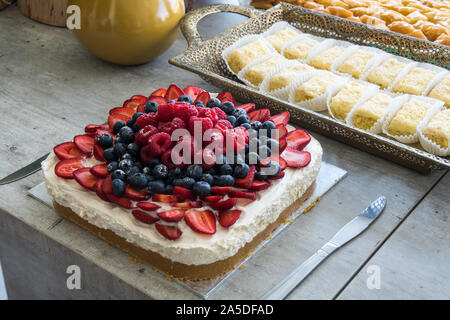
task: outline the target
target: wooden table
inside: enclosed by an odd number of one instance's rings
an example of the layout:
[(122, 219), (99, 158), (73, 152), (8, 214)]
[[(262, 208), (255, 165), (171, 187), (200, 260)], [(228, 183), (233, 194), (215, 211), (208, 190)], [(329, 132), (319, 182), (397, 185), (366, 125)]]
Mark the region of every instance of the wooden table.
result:
[[(256, 299), (280, 279), (278, 270), (292, 270), (307, 258), (334, 234), (338, 229), (361, 211), (380, 194), (388, 197), (388, 206), (380, 218), (362, 235), (337, 252), (324, 263), (291, 294), (287, 299), (309, 299), (450, 298), (450, 223), (448, 205), (449, 175), (443, 170), (424, 175), (316, 134), (325, 151), (323, 160), (348, 170), (348, 176), (327, 194), (308, 214), (299, 219), (277, 238), (211, 297), (217, 299)], [(0, 172), (1, 178), (49, 152), (56, 143), (72, 139), (88, 123), (101, 123), (109, 109), (134, 94), (148, 94), (156, 88), (165, 87), (174, 82), (181, 86), (196, 85), (212, 91), (218, 90), (195, 75), (169, 65), (167, 59), (185, 50), (186, 44), (181, 36), (166, 53), (149, 64), (133, 67), (121, 67), (100, 61), (84, 49), (69, 31), (40, 24), (24, 18), (14, 5), (0, 12)], [(199, 298), (175, 282), (170, 282), (143, 263), (133, 263), (128, 255), (61, 218), (47, 207), (26, 195), (28, 189), (43, 181), (41, 172), (19, 181), (0, 187), (0, 256), (10, 298), (151, 298), (162, 299)], [(200, 31), (208, 37), (244, 20), (239, 16), (220, 14), (206, 18), (200, 25)], [(68, 265), (78, 265), (82, 271), (82, 290), (68, 290), (66, 286)], [(380, 272), (380, 289), (368, 289), (366, 282), (374, 265)], [(265, 283), (254, 281), (267, 274)]]

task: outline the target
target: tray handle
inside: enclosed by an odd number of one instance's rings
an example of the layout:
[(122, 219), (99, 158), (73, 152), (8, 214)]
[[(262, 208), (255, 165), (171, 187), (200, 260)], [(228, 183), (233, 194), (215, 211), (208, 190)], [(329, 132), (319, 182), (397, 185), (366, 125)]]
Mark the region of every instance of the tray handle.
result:
[(227, 4), (218, 4), (214, 5), (211, 5), (199, 8), (195, 10), (191, 11), (184, 16), (180, 23), (181, 30), (188, 43), (188, 47), (193, 47), (200, 46), (203, 40), (198, 31), (197, 26), (199, 21), (203, 18), (209, 15), (216, 13), (228, 12), (241, 14), (250, 18), (256, 17), (262, 13), (262, 11), (256, 9), (233, 5)]

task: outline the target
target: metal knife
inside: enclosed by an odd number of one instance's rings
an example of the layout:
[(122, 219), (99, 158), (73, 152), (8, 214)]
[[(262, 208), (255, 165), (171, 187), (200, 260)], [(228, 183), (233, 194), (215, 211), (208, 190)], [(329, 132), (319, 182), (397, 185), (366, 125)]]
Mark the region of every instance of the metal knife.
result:
[(47, 154), (36, 160), (30, 164), (22, 168), (15, 172), (0, 180), (0, 185), (3, 185), (11, 183), (17, 181), (30, 175), (40, 170), (41, 168), (41, 162), (46, 159), (49, 154)]
[(365, 230), (380, 214), (383, 211), (386, 204), (386, 198), (381, 196), (367, 207), (360, 215), (356, 217), (340, 229), (325, 245), (289, 275), (276, 286), (265, 294), (260, 300), (266, 300), (283, 299), (305, 279), (313, 270), (333, 252), (357, 236)]

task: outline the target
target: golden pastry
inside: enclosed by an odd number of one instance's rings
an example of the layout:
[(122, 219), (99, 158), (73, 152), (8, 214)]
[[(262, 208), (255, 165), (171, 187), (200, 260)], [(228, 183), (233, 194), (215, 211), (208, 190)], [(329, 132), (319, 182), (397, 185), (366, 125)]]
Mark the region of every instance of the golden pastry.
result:
[(447, 74), (430, 92), (428, 95), (429, 97), (437, 99), (444, 101), (446, 107), (450, 107), (450, 74)]
[(433, 42), (440, 44), (448, 46), (450, 46), (450, 36), (446, 34), (442, 34)]
[(322, 69), (330, 70), (333, 64), (345, 50), (345, 48), (340, 46), (334, 46), (327, 49), (326, 49), (314, 57), (310, 62), (311, 65), (317, 68)]
[(268, 54), (273, 51), (267, 46), (265, 42), (259, 39), (233, 50), (227, 57), (227, 61), (232, 71), (237, 74), (241, 70), (248, 64), (256, 59)]
[(439, 146), (444, 149), (449, 149), (450, 133), (450, 109), (446, 109), (439, 112), (433, 116), (431, 120), (427, 123), (422, 132), (425, 137), (432, 141)]
[(440, 35), (444, 33), (445, 34), (447, 33), (447, 29), (443, 26), (438, 24), (434, 24), (430, 22), (426, 22), (428, 23), (424, 23), (421, 29), (422, 31), (429, 40), (432, 41), (436, 40)]
[(354, 8), (349, 9), (350, 13), (351, 11), (353, 15), (359, 17), (365, 15), (371, 16), (376, 12), (372, 9), (367, 7), (356, 7)]
[(353, 108), (363, 95), (368, 89), (369, 87), (365, 85), (355, 81), (349, 81), (343, 86), (335, 96), (331, 99), (330, 104), (330, 109), (336, 119), (345, 120), (348, 114)]
[(414, 11), (406, 16), (407, 19), (409, 24), (413, 24), (417, 22), (418, 21), (427, 21), (428, 19), (426, 16), (417, 11)]
[(427, 39), (423, 33), (419, 30), (415, 29), (412, 25), (406, 22), (402, 21), (395, 21), (388, 25), (388, 27), (391, 31), (396, 32), (415, 37), (423, 39)]
[(393, 58), (389, 58), (389, 59), (376, 68), (368, 75), (367, 80), (368, 81), (378, 85), (384, 89), (390, 86), (396, 78), (406, 65), (406, 64), (398, 60)]
[(392, 135), (399, 136), (408, 136), (413, 135), (417, 132), (417, 127), (420, 123), (425, 117), (427, 113), (432, 107), (432, 105), (426, 102), (419, 100), (413, 97), (411, 100), (403, 105), (397, 113), (392, 119), (387, 127), (387, 132)]
[(380, 92), (359, 106), (357, 110), (354, 112), (352, 121), (354, 125), (358, 128), (365, 130), (369, 130), (373, 127), (375, 123), (381, 119), (385, 113), (392, 99), (393, 98), (388, 95)]
[(380, 18), (385, 21), (386, 25), (388, 25), (393, 22), (396, 21), (407, 21), (407, 18), (403, 15), (395, 11), (391, 10), (385, 10), (387, 11), (382, 11), (380, 14)]
[(359, 17), (362, 23), (363, 22), (365, 24), (382, 29), (387, 29), (386, 23), (382, 20), (378, 18), (371, 16), (365, 15), (363, 15)]
[(326, 8), (325, 12), (330, 14), (336, 16), (348, 19), (348, 18), (353, 17), (353, 13), (350, 11), (345, 9), (338, 6), (330, 6)]

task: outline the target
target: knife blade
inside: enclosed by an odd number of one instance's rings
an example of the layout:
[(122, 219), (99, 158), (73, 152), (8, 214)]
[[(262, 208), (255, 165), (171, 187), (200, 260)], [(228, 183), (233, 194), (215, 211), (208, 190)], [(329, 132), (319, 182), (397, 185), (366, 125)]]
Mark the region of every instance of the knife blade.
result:
[(49, 154), (45, 155), (26, 166), (0, 180), (0, 185), (3, 185), (11, 183), (17, 181), (30, 175), (40, 170), (41, 168), (41, 162), (47, 158)]
[(267, 292), (260, 300), (266, 300), (283, 299), (294, 289), (322, 262), (332, 253), (363, 232), (381, 213), (384, 209), (387, 200), (383, 195), (373, 202), (359, 215), (353, 219), (339, 230), (328, 242), (307, 260), (284, 279), (276, 286)]

